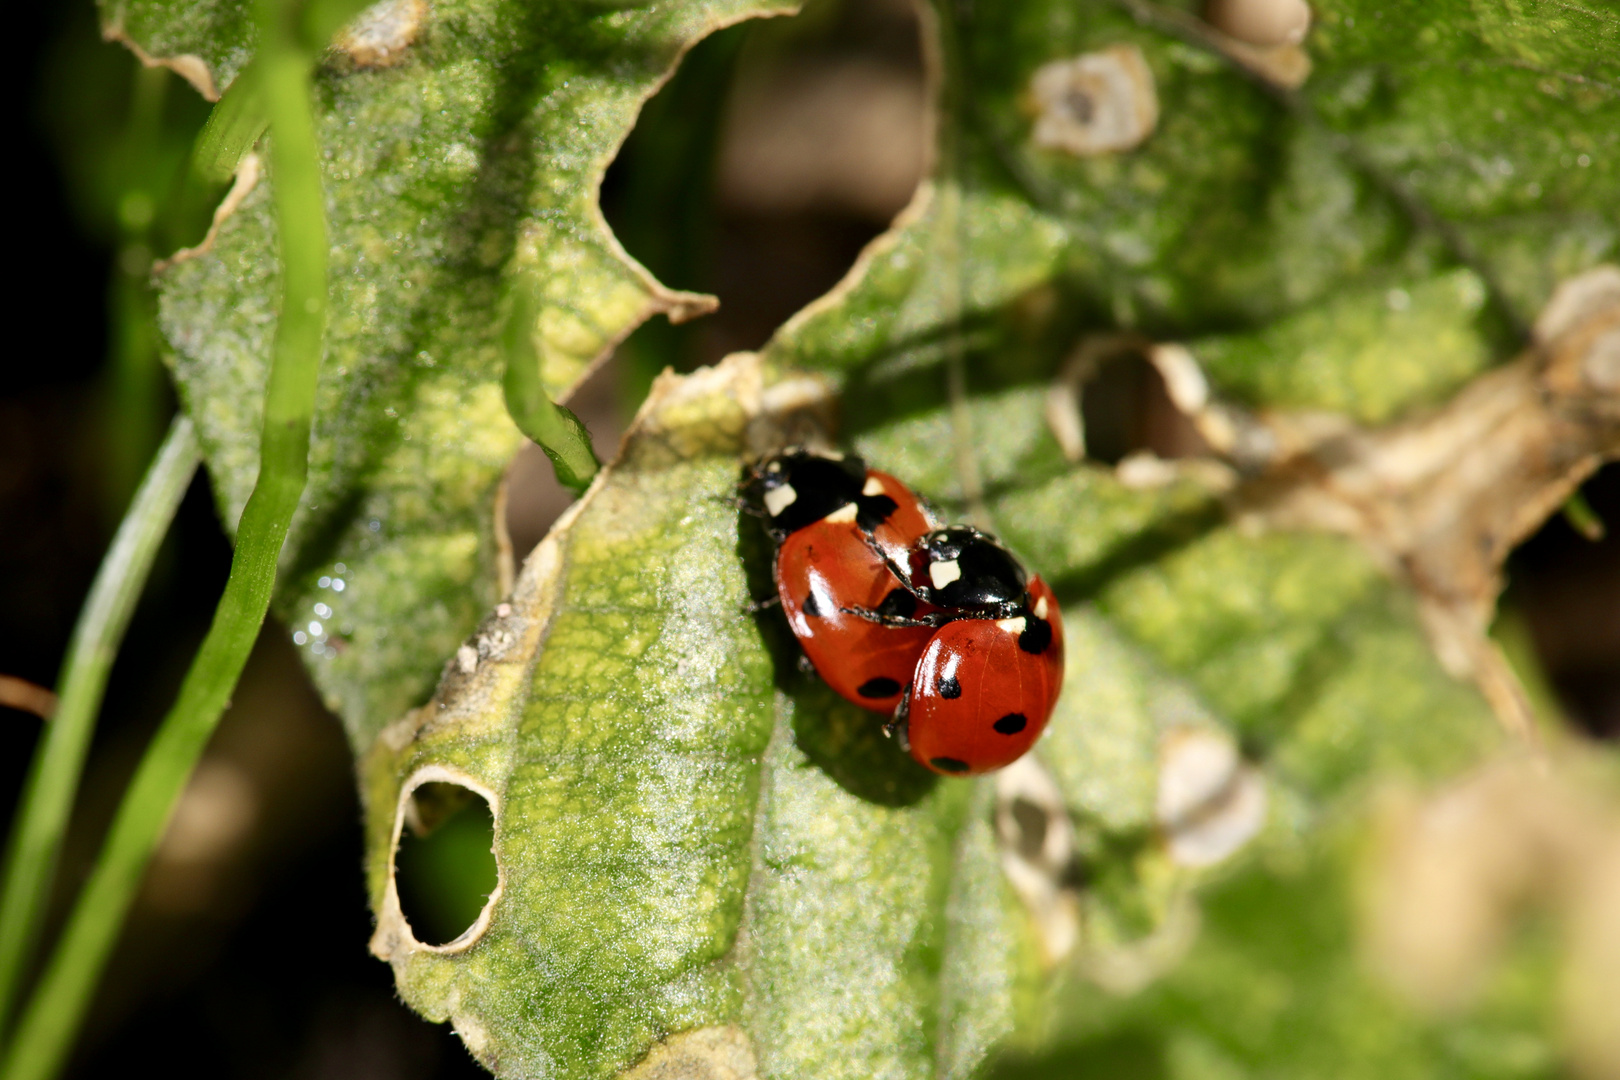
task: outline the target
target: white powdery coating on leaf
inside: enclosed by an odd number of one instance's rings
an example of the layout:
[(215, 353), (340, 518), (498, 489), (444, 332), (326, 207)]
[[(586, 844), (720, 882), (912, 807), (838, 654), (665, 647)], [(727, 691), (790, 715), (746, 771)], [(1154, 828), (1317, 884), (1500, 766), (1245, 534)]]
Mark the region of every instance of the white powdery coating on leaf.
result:
[[(917, 1076), (917, 1036), (925, 1029), (921, 1006), (905, 974), (894, 961), (916, 945), (929, 902), (936, 823), (918, 807), (881, 807), (853, 799), (821, 770), (807, 768), (788, 731), (781, 729), (766, 756), (766, 788), (762, 795), (760, 866), (752, 897), (755, 956), (752, 967), (753, 991), (749, 1023), (763, 1071), (771, 1076), (816, 1076), (820, 1080), (860, 1080)], [(824, 1002), (826, 1006), (808, 1013), (799, 1011), (804, 1000)], [(827, 1047), (842, 1047), (843, 1060), (828, 1061)], [(906, 912), (919, 912), (917, 919), (896, 916)]]

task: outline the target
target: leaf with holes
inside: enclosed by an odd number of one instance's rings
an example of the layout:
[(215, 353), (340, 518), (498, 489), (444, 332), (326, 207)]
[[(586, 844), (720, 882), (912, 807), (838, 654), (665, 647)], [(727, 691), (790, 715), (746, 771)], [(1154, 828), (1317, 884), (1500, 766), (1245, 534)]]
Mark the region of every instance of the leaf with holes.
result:
[[(774, 612), (748, 615), (747, 600), (770, 586), (764, 533), (731, 502), (742, 454), (780, 440), (783, 421), (752, 357), (737, 357), (711, 372), (659, 381), (615, 461), (529, 558), (513, 594), (458, 653), (434, 699), (384, 731), (365, 763), (370, 890), (380, 918), (372, 949), (392, 963), (404, 997), (431, 1018), (451, 1019), (471, 1050), (501, 1076), (592, 1076), (631, 1066), (667, 1037), (653, 1059), (783, 1076), (911, 1075), (930, 1069), (942, 1009), (957, 1017), (952, 1053), (963, 1069), (976, 1061), (1007, 1002), (973, 994), (976, 964), (954, 954), (953, 940), (1008, 960), (1004, 895), (985, 818), (987, 789), (937, 781), (884, 738), (874, 720), (799, 673)], [(448, 782), (482, 797), (493, 807), (499, 883), (477, 922), (448, 944), (421, 941), (401, 906), (393, 856), (403, 831), (429, 817), (417, 793)], [(998, 935), (982, 941), (969, 921), (989, 919)]]
[[(1549, 761), (1496, 761), (1430, 792), (1392, 784), (1376, 802), (1336, 816), (1286, 857), (1251, 861), (1200, 892), (1200, 925), (1177, 943), (1177, 962), (1151, 985), (1124, 994), (1091, 971), (1061, 972), (1038, 1038), (1002, 1047), (983, 1075), (999, 1080), (1044, 1080), (1096, 1073), (1149, 1076), (1198, 1075), (1499, 1076), (1611, 1075), (1620, 1060), (1620, 1042), (1612, 1022), (1613, 968), (1620, 951), (1612, 931), (1612, 895), (1620, 854), (1612, 839), (1620, 790), (1613, 762), (1556, 754)], [(1548, 1007), (1561, 1013), (1561, 1023), (1549, 1029)]]
[[(1525, 1048), (1529, 1070), (1561, 1053), (1551, 1017), (1516, 998), (1436, 1021), (1411, 1019), (1352, 978), (1354, 866), (1335, 830), (1388, 782), (1450, 778), (1535, 733), (1523, 693), (1485, 634), (1505, 552), (1620, 444), (1620, 272), (1612, 271), (1615, 112), (1605, 20), (1543, 24), (1464, 0), (1393, 10), (1362, 2), (1323, 6), (1303, 42), (1245, 43), (1175, 8), (1139, 2), (939, 5), (927, 24), (943, 68), (939, 168), (901, 224), (874, 244), (842, 287), (795, 319), (762, 352), (654, 388), (618, 457), (529, 559), (507, 602), (492, 608), (491, 487), (518, 440), (500, 405), (491, 312), (503, 268), (534, 265), (548, 286), (535, 337), (554, 393), (649, 311), (697, 307), (641, 276), (600, 228), (591, 189), (637, 102), (688, 40), (754, 8), (739, 2), (558, 14), (521, 3), (397, 5), (424, 18), (408, 46), (331, 55), (319, 83), (339, 265), (311, 491), (293, 539), (282, 601), (361, 754), (375, 940), (412, 1006), (452, 1023), (499, 1076), (969, 1077), (1005, 1045), (1045, 1069), (1066, 1026), (1085, 1037), (1077, 1061), (1190, 1073), (1288, 1064), (1292, 991), (1323, 972), (1348, 990), (1303, 999), (1334, 1040), (1361, 1031), (1387, 1062), (1421, 1039)], [(862, 714), (798, 672), (780, 619), (745, 607), (769, 590), (762, 536), (731, 504), (741, 460), (840, 412), (843, 439), (947, 509), (993, 528), (1053, 585), (1064, 605), (1069, 683), (1037, 752), (995, 777), (959, 783), (921, 772)], [(269, 307), (268, 210), (262, 191), (248, 195), (208, 252), (166, 272), (163, 313), (186, 406), (197, 418), (228, 519), (246, 491)], [(491, 809), (497, 883), (472, 927), (443, 942), (406, 918), (394, 870), (398, 843), (472, 797)], [(115, 9), (124, 33), (226, 69), (225, 17), (203, 4)], [(1274, 935), (1327, 958), (1316, 968), (1273, 952)], [(1196, 1038), (1170, 1039), (1208, 1001)]]
[[(1035, 1047), (1101, 997), (1138, 1004), (1094, 1011), (1095, 1046), (1042, 1067), (1151, 1065), (1161, 1073), (1196, 1073), (1204, 1061), (1248, 1072), (1286, 1061), (1287, 1023), (1251, 1040), (1249, 1057), (1167, 1056), (1160, 1034), (1182, 1024), (1177, 988), (1262, 976), (1271, 926), (1312, 948), (1297, 920), (1227, 920), (1199, 945), (1200, 883), (1275, 877), (1278, 859), (1313, 859), (1318, 828), (1396, 778), (1450, 776), (1537, 729), (1517, 679), (1487, 636), (1505, 555), (1605, 459), (1620, 457), (1620, 390), (1612, 344), (1620, 316), (1613, 209), (1620, 187), (1611, 15), (1563, 16), (1556, 33), (1512, 6), (1328, 4), (1302, 41), (1244, 42), (1176, 7), (1129, 0), (1100, 7), (1037, 1), (938, 8), (944, 141), (934, 181), (832, 296), (802, 313), (764, 350), (770, 369), (823, 371), (841, 389), (846, 440), (948, 509), (993, 528), (1058, 590), (1071, 640), (1066, 690), (1033, 766), (1007, 770), (997, 782), (1002, 858), (1047, 962), (1067, 991), (1004, 1022)], [(1557, 1030), (1519, 1001), (1496, 1034), (1533, 1029), (1545, 1053), (1558, 1054)], [(1348, 935), (1344, 875), (1323, 914), (1325, 934)], [(1210, 1041), (1248, 1040), (1239, 1008), (1209, 1022)], [(978, 969), (985, 985), (1020, 986), (1007, 960)], [(1157, 1048), (1152, 1062), (1125, 1054), (1137, 1040)], [(1271, 884), (1295, 900), (1315, 886)], [(1243, 4), (1209, 5), (1215, 20)]]
[[(533, 272), (541, 292), (534, 336), (547, 392), (564, 399), (590, 365), (649, 315), (683, 318), (713, 306), (710, 298), (666, 290), (623, 253), (602, 220), (593, 195), (602, 173), (646, 98), (688, 46), (720, 26), (785, 8), (762, 0), (704, 0), (667, 9), (581, 9), (562, 17), (544, 5), (504, 0), (428, 4), (421, 0), (384, 0), (342, 33), (318, 70), (316, 88), (332, 243), (331, 308), (307, 493), (285, 550), (275, 611), (293, 627), (314, 678), (361, 751), (384, 725), (431, 693), (434, 672), (495, 599), (500, 553), (494, 527), (495, 486), (522, 439), (503, 406), (497, 306), (503, 272)], [(240, 167), (230, 213), (208, 249), (183, 253), (161, 275), (161, 319), (183, 405), (196, 422), (224, 520), (234, 524), (256, 475), (260, 400), (277, 293), (269, 183), (254, 156)], [(252, 23), (235, 4), (208, 0), (136, 3), (102, 4), (103, 27), (151, 56), (172, 60), (206, 92), (227, 87), (252, 54)]]

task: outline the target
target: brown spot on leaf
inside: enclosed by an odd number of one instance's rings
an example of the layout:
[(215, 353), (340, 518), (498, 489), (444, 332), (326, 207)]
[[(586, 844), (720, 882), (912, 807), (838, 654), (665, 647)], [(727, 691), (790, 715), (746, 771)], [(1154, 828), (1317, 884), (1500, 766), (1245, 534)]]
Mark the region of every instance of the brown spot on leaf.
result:
[(1239, 42), (1262, 48), (1296, 45), (1303, 41), (1311, 25), (1311, 10), (1304, 0), (1208, 0), (1204, 6), (1204, 18), (1212, 27)]
[(1079, 897), (1075, 882), (1075, 831), (1061, 792), (1048, 771), (1030, 754), (995, 774), (996, 797), (995, 828), (1004, 874), (1026, 908), (1036, 931), (1045, 962), (1053, 966), (1069, 955), (1078, 943), (1080, 926)]
[[(1205, 8), (1207, 22), (1179, 9), (1145, 0), (1121, 0), (1137, 20), (1219, 53), (1251, 74), (1280, 89), (1291, 90), (1303, 85), (1312, 70), (1310, 60), (1299, 41), (1287, 39), (1297, 32), (1301, 40), (1309, 27), (1308, 20), (1303, 28), (1288, 18), (1289, 0), (1233, 0), (1229, 5), (1215, 1)], [(1270, 15), (1255, 21), (1246, 12), (1241, 18), (1220, 9), (1228, 7), (1252, 8), (1257, 6), (1275, 8), (1282, 17), (1274, 20)], [(1259, 43), (1244, 39), (1244, 34), (1257, 38), (1284, 38), (1275, 44)]]
[(427, 0), (382, 0), (361, 12), (337, 37), (334, 45), (360, 68), (381, 68), (397, 65), (405, 59), (409, 48), (417, 39), (428, 10)]
[(1083, 156), (1128, 150), (1140, 145), (1154, 130), (1158, 117), (1158, 103), (1153, 76), (1139, 48), (1133, 45), (1115, 45), (1107, 49), (1045, 64), (1034, 73), (1028, 90), (1037, 114), (1032, 136), (1036, 145)]
[(1244, 762), (1230, 736), (1206, 729), (1178, 728), (1166, 734), (1160, 745), (1156, 818), (1172, 862), (1193, 867), (1212, 865), (1232, 855), (1259, 831), (1265, 820), (1267, 802), (1264, 784), (1258, 771)]

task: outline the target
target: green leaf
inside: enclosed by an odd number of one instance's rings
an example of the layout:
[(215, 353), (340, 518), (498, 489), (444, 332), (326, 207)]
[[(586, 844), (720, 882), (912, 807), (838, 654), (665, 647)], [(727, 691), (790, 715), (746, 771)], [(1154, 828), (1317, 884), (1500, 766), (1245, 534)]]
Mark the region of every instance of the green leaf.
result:
[[(931, 1069), (943, 1020), (1004, 1031), (1008, 1002), (970, 993), (986, 973), (954, 952), (986, 947), (976, 933), (988, 917), (1003, 940), (1014, 934), (983, 816), (988, 786), (938, 782), (882, 737), (875, 721), (797, 673), (778, 630), (746, 607), (765, 553), (757, 526), (725, 498), (738, 477), (738, 455), (776, 419), (760, 412), (758, 366), (742, 357), (711, 373), (657, 384), (620, 456), (529, 559), (512, 597), (460, 650), (434, 700), (384, 731), (364, 765), (370, 838), (368, 879), (380, 918), (372, 949), (391, 961), (406, 999), (431, 1018), (451, 1018), (475, 1055), (502, 1075), (597, 1075), (634, 1064), (655, 1040), (674, 1032), (724, 1028), (772, 1075), (908, 1075)], [(456, 781), (493, 802), (501, 886), (471, 933), (441, 950), (422, 946), (401, 914), (391, 871), (393, 846), (419, 782)], [(961, 1072), (979, 1059), (983, 1036), (955, 1049)], [(949, 902), (964, 892), (978, 902), (959, 912)]]
[[(332, 231), (332, 316), (322, 377), (309, 490), (289, 540), (276, 611), (300, 633), (316, 683), (362, 750), (381, 727), (428, 696), (437, 667), (496, 598), (495, 485), (521, 439), (503, 404), (498, 308), (502, 276), (509, 267), (540, 282), (533, 337), (545, 393), (563, 401), (588, 366), (644, 318), (706, 310), (709, 298), (665, 290), (624, 254), (602, 223), (593, 190), (640, 106), (683, 49), (714, 28), (780, 7), (740, 0), (651, 9), (579, 9), (563, 18), (538, 5), (489, 2), (395, 6), (418, 25), (400, 36), (388, 67), (342, 34), (318, 74), (319, 119)], [(196, 422), (225, 521), (234, 524), (256, 471), (255, 438), (276, 275), (267, 191), (272, 175), (227, 219), (210, 251), (171, 266), (162, 281), (161, 317), (183, 403)], [(154, 55), (201, 57), (230, 104), (253, 44), (251, 27), (231, 3), (104, 4), (103, 22)]]
[[(1140, 3), (1085, 5), (1034, 2), (941, 10), (947, 71), (945, 159), (903, 224), (869, 248), (858, 274), (783, 330), (764, 352), (776, 370), (820, 369), (842, 389), (845, 430), (854, 447), (947, 507), (996, 530), (1059, 590), (1070, 638), (1067, 688), (1038, 754), (1060, 797), (1034, 834), (1072, 827), (1072, 866), (1040, 866), (1048, 884), (1023, 890), (1030, 921), (1054, 942), (1046, 916), (1072, 902), (1081, 940), (1057, 973), (1052, 1006), (1012, 1018), (1024, 1046), (1091, 1033), (1085, 1052), (1047, 1051), (1037, 1075), (1138, 1070), (1142, 1075), (1325, 1071), (1327, 1063), (1292, 1055), (1292, 1031), (1318, 1031), (1324, 1055), (1352, 1056), (1350, 1039), (1377, 1047), (1367, 1059), (1429, 1076), (1447, 1060), (1418, 1052), (1429, 1023), (1355, 972), (1344, 875), (1276, 885), (1285, 892), (1238, 921), (1224, 880), (1273, 881), (1279, 859), (1333, 861), (1319, 826), (1380, 782), (1456, 775), (1500, 746), (1503, 730), (1474, 682), (1499, 695), (1486, 660), (1440, 663), (1434, 650), (1457, 644), (1436, 622), (1492, 604), (1496, 579), (1463, 598), (1391, 565), (1392, 537), (1365, 518), (1276, 511), (1276, 504), (1333, 490), (1336, 437), (1392, 421), (1414, 433), (1470, 422), (1492, 431), (1482, 376), (1511, 358), (1558, 283), (1613, 256), (1614, 177), (1598, 178), (1594, 142), (1609, 143), (1616, 93), (1591, 82), (1607, 57), (1589, 31), (1555, 69), (1504, 47), (1476, 5), (1330, 5), (1305, 46), (1314, 69), (1301, 90), (1275, 86), (1233, 61), (1210, 30), (1175, 9)], [(1070, 464), (1042, 417), (1079, 341), (1123, 330), (1142, 342), (1184, 345), (1213, 403), (1191, 410), (1205, 434), (1233, 415), (1262, 446), (1219, 445), (1233, 472), (1148, 460), (1149, 472)], [(1135, 45), (1153, 76), (1159, 124), (1138, 148), (1084, 158), (1034, 145), (1031, 82), (1043, 64)], [(1266, 950), (1277, 940), (1298, 951), (1301, 974), (1316, 960), (1358, 989), (1303, 995), (1252, 1054), (1225, 1066), (1175, 1042), (1181, 1017), (1141, 987), (1215, 977), (1186, 939), (1231, 955), (1220, 986), (1279, 986)], [(1213, 871), (1187, 864), (1161, 806), (1185, 732), (1205, 732), (1235, 748), (1263, 787), (1267, 809), (1253, 840)], [(1256, 1002), (1200, 984), (1208, 1041), (1240, 1040)], [(1536, 986), (1505, 1009), (1504, 1022), (1556, 1059), (1561, 1050)], [(1456, 517), (1519, 514), (1518, 537), (1537, 520), (1506, 483), (1482, 486)], [(1402, 522), (1423, 496), (1391, 488), (1369, 493)], [(1620, 457), (1613, 435), (1589, 431), (1570, 445)], [(1278, 905), (1310, 902), (1314, 924), (1280, 917)], [(1498, 537), (1492, 550), (1492, 574), (1512, 541)], [(1360, 451), (1345, 445), (1337, 459), (1351, 470)], [(1467, 472), (1461, 455), (1438, 467)]]
[[(1177, 7), (1050, 0), (937, 7), (926, 24), (944, 72), (936, 175), (839, 288), (786, 325), (760, 354), (656, 385), (626, 441), (496, 604), (492, 488), (520, 439), (502, 404), (501, 282), (534, 282), (541, 397), (558, 400), (595, 359), (650, 313), (697, 314), (704, 299), (663, 291), (623, 255), (600, 221), (593, 190), (637, 106), (684, 47), (713, 27), (768, 9), (739, 0), (613, 10), (471, 0), (435, 6), (398, 66), (367, 68), (343, 35), (319, 76), (334, 245), (333, 313), (308, 494), (278, 610), (307, 640), (310, 666), (361, 755), (375, 948), (419, 1012), (451, 1022), (498, 1076), (680, 1075), (959, 1077), (1071, 1061), (1180, 1074), (1325, 1071), (1333, 1053), (1439, 1069), (1490, 1058), (1436, 1046), (1432, 1023), (1356, 970), (1351, 854), (1367, 792), (1465, 774), (1525, 732), (1511, 676), (1484, 635), (1504, 553), (1604, 457), (1620, 456), (1620, 406), (1595, 350), (1618, 304), (1599, 272), (1579, 304), (1554, 290), (1614, 255), (1615, 105), (1602, 21), (1547, 27), (1476, 3), (1320, 5), (1302, 52), (1257, 59)], [(924, 773), (863, 713), (800, 673), (781, 619), (747, 608), (771, 589), (764, 536), (732, 503), (742, 462), (837, 413), (840, 440), (927, 495), (947, 516), (991, 527), (1056, 589), (1067, 630), (1067, 688), (1034, 755), (995, 777), (960, 783)], [(213, 250), (167, 272), (163, 312), (184, 403), (197, 424), (228, 522), (241, 506), (274, 272), (262, 190), (228, 219)], [(391, 859), (421, 783), (458, 783), (490, 803), (500, 884), (472, 927), (443, 947), (418, 942), (399, 906)], [(1064, 436), (1096, 342), (1113, 341), (1164, 385), (1195, 457), (1082, 460)], [(1157, 118), (1134, 144), (1083, 156), (1037, 143), (1039, 72), (1098, 56), (1138, 95), (1119, 116)], [(118, 24), (233, 73), (226, 10), (201, 4), (116, 9)], [(1562, 1052), (1533, 977), (1497, 1027), (1534, 1042), (1524, 1074)]]

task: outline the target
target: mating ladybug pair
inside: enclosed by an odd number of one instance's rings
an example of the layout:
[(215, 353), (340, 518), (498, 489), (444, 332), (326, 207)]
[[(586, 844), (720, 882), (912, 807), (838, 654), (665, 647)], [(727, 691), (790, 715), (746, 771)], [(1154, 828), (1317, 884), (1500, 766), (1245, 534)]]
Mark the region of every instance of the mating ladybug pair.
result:
[(1063, 664), (1062, 630), (1056, 599), (1040, 577), (1029, 578), (1020, 563), (990, 536), (969, 526), (938, 528), (917, 496), (891, 475), (867, 468), (861, 458), (793, 449), (757, 462), (742, 485), (745, 504), (760, 517), (776, 546), (774, 578), (788, 622), (809, 661), (833, 690), (861, 707), (892, 714), (884, 730), (898, 734), (916, 761), (939, 773), (962, 776), (994, 770), (1015, 761), (1035, 743), (1048, 721), (1061, 685)]

